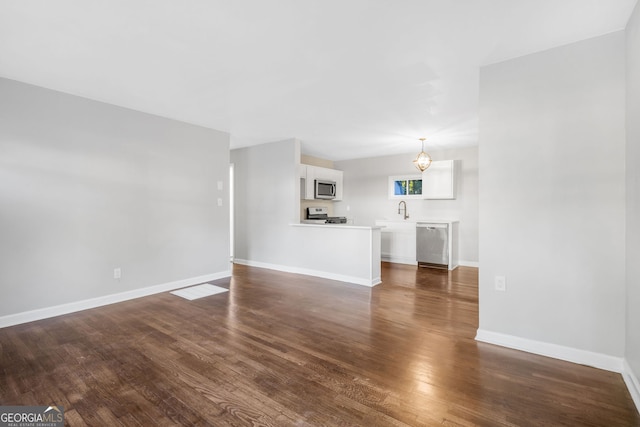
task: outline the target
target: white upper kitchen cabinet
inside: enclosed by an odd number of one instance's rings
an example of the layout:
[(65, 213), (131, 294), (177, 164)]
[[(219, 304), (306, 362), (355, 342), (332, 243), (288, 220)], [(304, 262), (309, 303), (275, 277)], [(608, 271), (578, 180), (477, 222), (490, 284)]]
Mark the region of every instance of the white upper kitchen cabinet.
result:
[(301, 177), (304, 181), (303, 186), (301, 186), (301, 194), (303, 199), (308, 200), (314, 200), (314, 179), (315, 181), (314, 172), (314, 167), (310, 165), (300, 164)]
[(433, 161), (428, 169), (422, 173), (422, 199), (456, 199), (455, 188), (455, 160), (446, 160), (444, 161)]

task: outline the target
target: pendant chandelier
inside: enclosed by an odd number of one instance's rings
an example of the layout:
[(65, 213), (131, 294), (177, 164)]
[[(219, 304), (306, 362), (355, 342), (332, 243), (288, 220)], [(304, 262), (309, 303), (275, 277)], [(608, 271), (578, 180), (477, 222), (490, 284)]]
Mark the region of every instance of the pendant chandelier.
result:
[(418, 155), (415, 160), (413, 160), (414, 163), (416, 167), (417, 168), (422, 172), (428, 168), (431, 164), (432, 160), (429, 154), (424, 151), (424, 142), (426, 138), (419, 138), (422, 143), (422, 150)]

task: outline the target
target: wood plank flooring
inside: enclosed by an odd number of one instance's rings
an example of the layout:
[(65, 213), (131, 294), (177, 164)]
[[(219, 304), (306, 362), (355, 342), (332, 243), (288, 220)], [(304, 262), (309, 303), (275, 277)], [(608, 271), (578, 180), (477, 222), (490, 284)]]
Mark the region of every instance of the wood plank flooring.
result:
[(438, 426), (639, 426), (640, 419), (620, 375), (474, 341), (478, 324), (477, 269), (463, 267), (450, 272), (383, 263), (383, 283), (373, 289), (322, 279), (235, 265), (232, 279), (214, 284), (230, 288), (230, 292), (191, 301), (166, 293), (0, 330), (0, 405), (63, 405), (67, 425), (128, 426), (212, 425), (217, 426)]

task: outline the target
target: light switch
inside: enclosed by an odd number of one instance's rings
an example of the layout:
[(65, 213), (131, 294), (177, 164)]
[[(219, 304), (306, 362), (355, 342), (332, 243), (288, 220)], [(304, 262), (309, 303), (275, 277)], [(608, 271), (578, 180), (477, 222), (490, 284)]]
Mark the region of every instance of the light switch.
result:
[(223, 189), (223, 181), (217, 181), (217, 189), (220, 191), (224, 190)]
[(219, 207), (223, 206), (223, 200), (222, 198), (218, 198), (217, 201), (218, 206), (221, 206)]

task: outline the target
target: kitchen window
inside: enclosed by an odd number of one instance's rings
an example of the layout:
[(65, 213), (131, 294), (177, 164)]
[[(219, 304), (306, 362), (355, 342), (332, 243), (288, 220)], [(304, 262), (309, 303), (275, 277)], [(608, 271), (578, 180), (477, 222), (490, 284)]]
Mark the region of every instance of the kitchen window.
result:
[(389, 199), (422, 199), (422, 179), (421, 175), (404, 175), (400, 176), (389, 176)]

